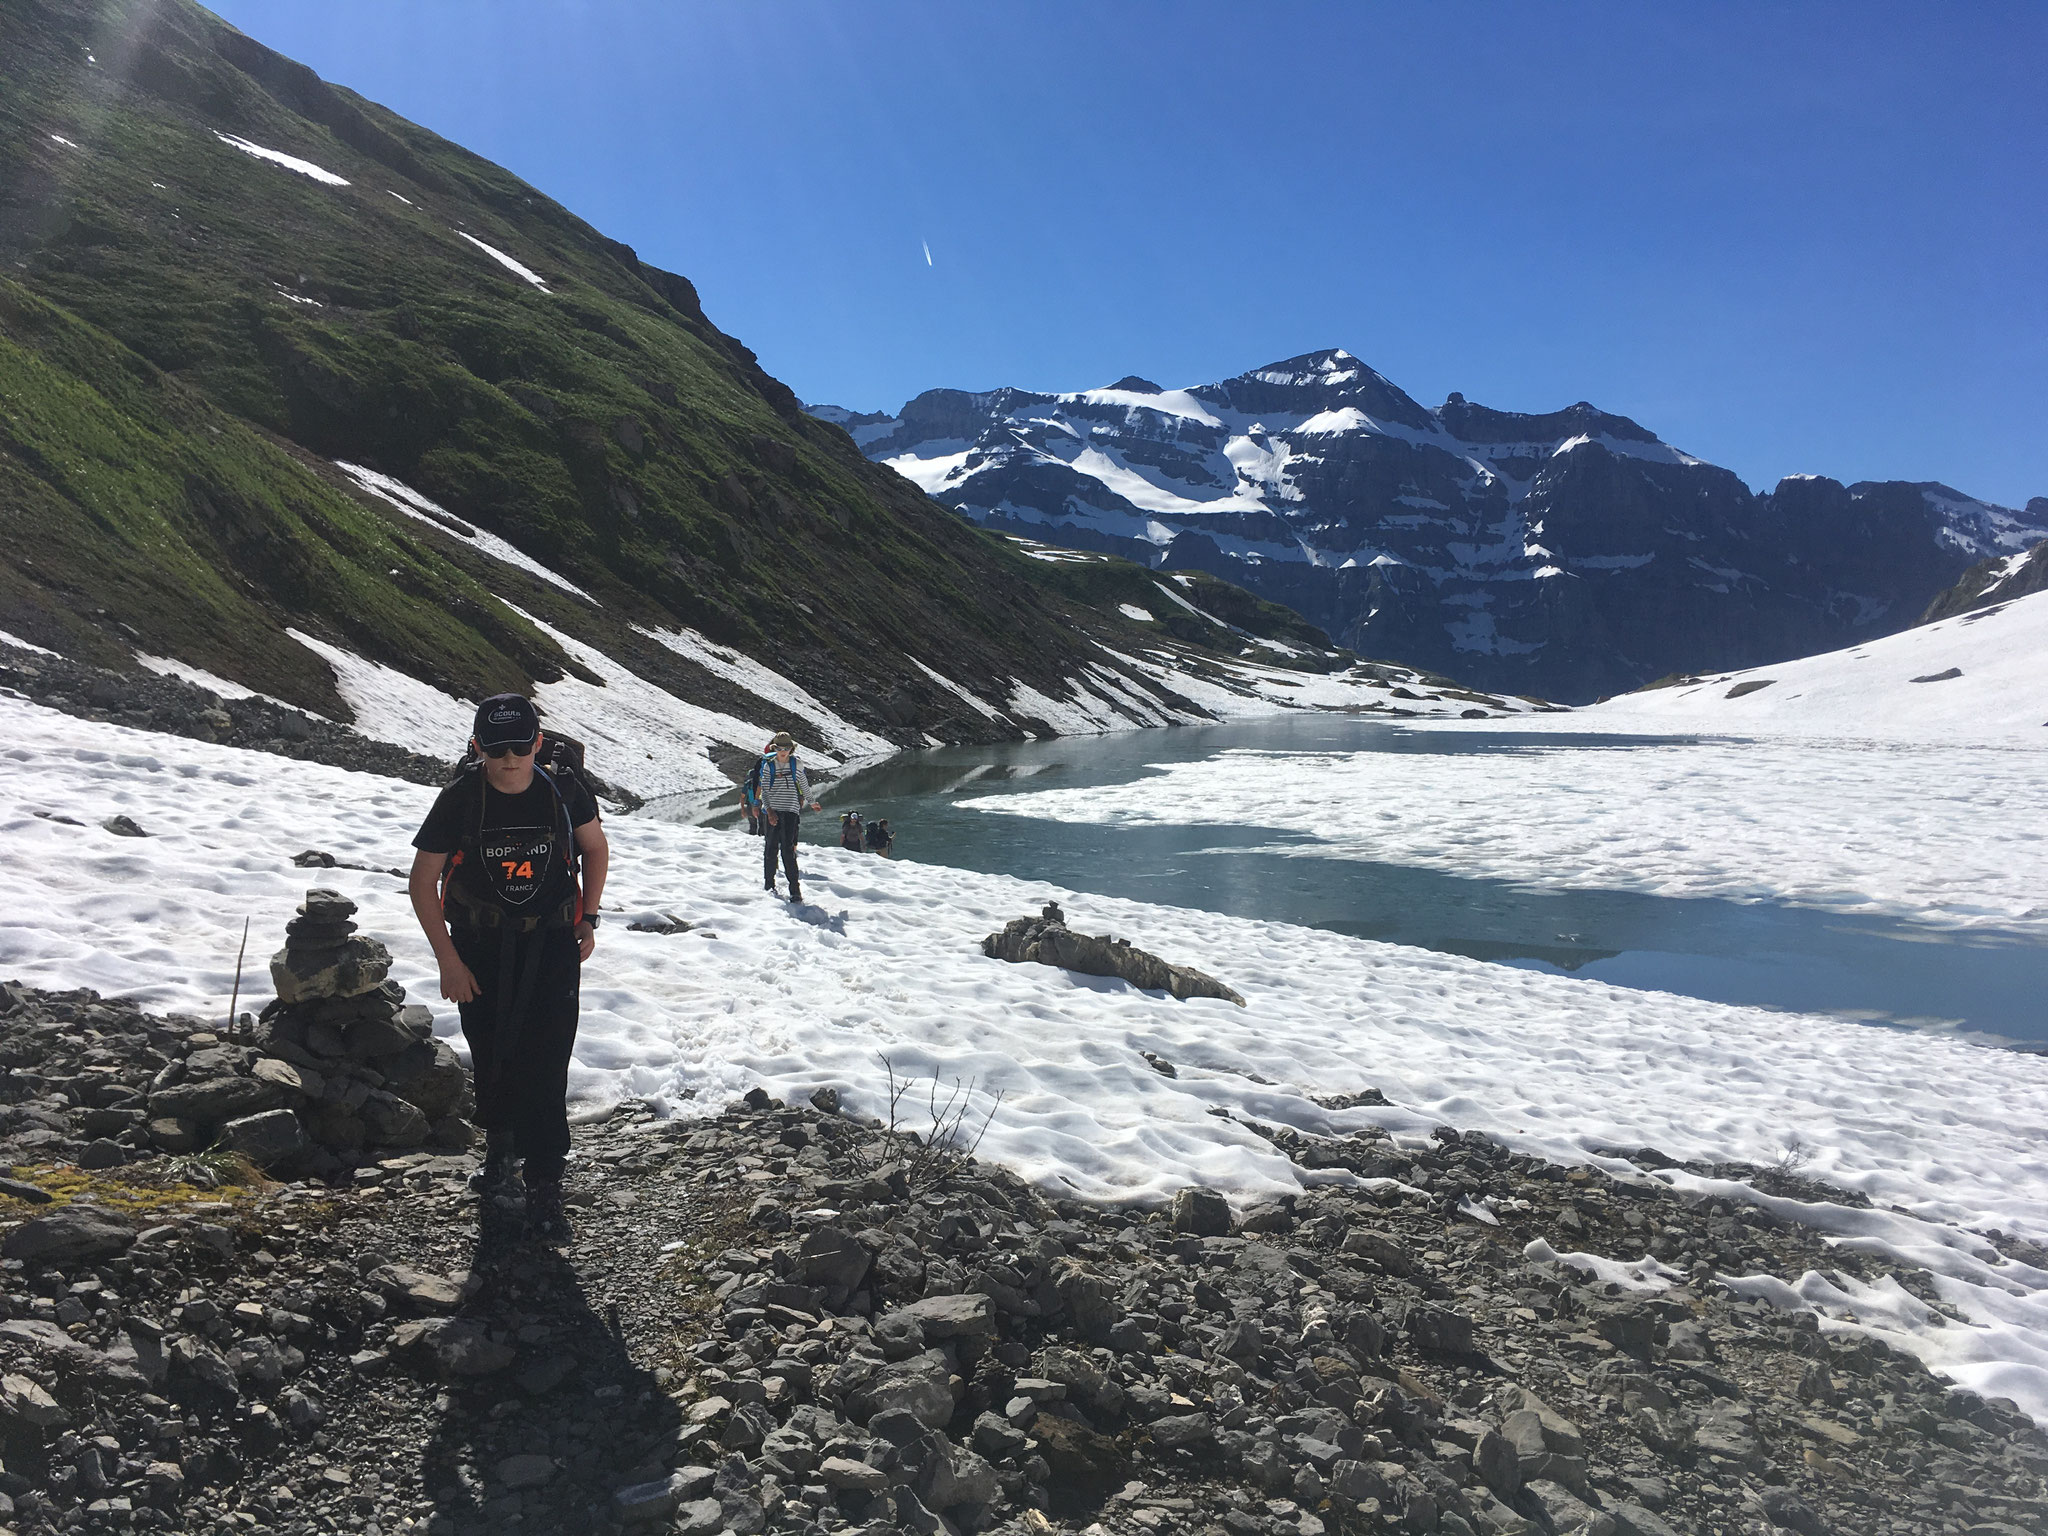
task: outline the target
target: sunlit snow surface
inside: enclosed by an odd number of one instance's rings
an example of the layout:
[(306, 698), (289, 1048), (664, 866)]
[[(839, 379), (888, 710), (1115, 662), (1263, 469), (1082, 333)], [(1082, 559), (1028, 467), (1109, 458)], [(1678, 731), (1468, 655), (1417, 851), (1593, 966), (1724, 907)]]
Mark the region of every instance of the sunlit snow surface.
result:
[[(1970, 1325), (1937, 1327), (1900, 1304), (1864, 1318), (1971, 1387), (2009, 1395), (2048, 1418), (2048, 1272), (1988, 1260), (1968, 1225), (2048, 1234), (2048, 1061), (1925, 1036), (1619, 989), (1281, 925), (1066, 893), (1009, 879), (806, 847), (808, 908), (792, 910), (759, 889), (758, 844), (738, 835), (615, 817), (609, 907), (623, 918), (666, 911), (700, 926), (686, 935), (633, 934), (615, 918), (588, 969), (572, 1088), (586, 1098), (655, 1094), (686, 1113), (710, 1112), (756, 1081), (787, 1097), (833, 1082), (859, 1113), (883, 1108), (885, 1053), (900, 1073), (969, 1078), (1006, 1094), (983, 1149), (1034, 1179), (1093, 1198), (1157, 1197), (1194, 1179), (1246, 1197), (1328, 1177), (1294, 1167), (1255, 1134), (1209, 1110), (1340, 1134), (1373, 1122), (1411, 1136), (1444, 1122), (1492, 1131), (1522, 1150), (1586, 1161), (1593, 1147), (1654, 1145), (1680, 1158), (1770, 1162), (1793, 1132), (1815, 1152), (1809, 1172), (1915, 1214), (1773, 1205), (1846, 1241), (1928, 1265)], [(76, 719), (0, 698), (0, 854), (37, 874), (37, 901), (0, 914), (0, 974), (57, 987), (84, 985), (211, 1017), (225, 1009), (242, 918), (252, 918), (264, 954), (313, 877), (288, 861), (308, 846), (372, 867), (403, 866), (431, 788)], [(1111, 932), (1224, 977), (1247, 1003), (1179, 1002), (1117, 983), (982, 958), (981, 935), (1057, 894), (1081, 929)], [(396, 978), (453, 1033), (398, 878), (334, 868), (317, 875), (361, 902), (363, 928), (393, 946)], [(1327, 1113), (1308, 1100), (1372, 1085), (1394, 1106)], [(1836, 1306), (1808, 1277), (1778, 1277), (1797, 1297)], [(150, 835), (120, 839), (98, 824), (126, 812)], [(1144, 1049), (1177, 1063), (1175, 1080), (1151, 1070)], [(37, 809), (75, 816), (78, 827), (34, 816)]]
[(350, 185), (349, 181), (307, 160), (261, 146), (238, 136), (216, 132), (216, 136), (220, 141), (256, 158), (262, 159), (329, 186), (342, 187)]
[(1733, 673), (1715, 674), (1703, 682), (1629, 694), (1573, 715), (1574, 725), (1606, 730), (1690, 730), (1794, 736), (1866, 737), (1916, 740), (2002, 740), (2048, 752), (2048, 593), (2036, 593), (1835, 652)]

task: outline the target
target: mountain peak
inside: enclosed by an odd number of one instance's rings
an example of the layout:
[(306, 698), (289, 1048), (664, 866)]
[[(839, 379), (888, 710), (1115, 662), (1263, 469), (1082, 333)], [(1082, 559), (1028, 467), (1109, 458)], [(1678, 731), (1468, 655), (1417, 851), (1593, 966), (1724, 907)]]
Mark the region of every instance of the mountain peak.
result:
[(1108, 387), (1115, 391), (1145, 394), (1160, 394), (1164, 392), (1161, 386), (1140, 376), (1129, 374)]

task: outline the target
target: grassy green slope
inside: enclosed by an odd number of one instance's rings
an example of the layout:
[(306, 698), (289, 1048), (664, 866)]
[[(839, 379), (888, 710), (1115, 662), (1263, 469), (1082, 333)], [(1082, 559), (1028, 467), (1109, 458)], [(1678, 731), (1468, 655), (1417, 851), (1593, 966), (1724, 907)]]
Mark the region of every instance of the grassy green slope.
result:
[[(132, 649), (168, 654), (323, 712), (337, 713), (331, 676), (284, 632), (297, 626), (464, 696), (558, 676), (571, 663), (503, 598), (705, 703), (732, 689), (639, 636), (634, 626), (691, 626), (775, 666), (870, 727), (913, 740), (921, 723), (985, 730), (899, 659), (919, 655), (972, 688), (1014, 677), (1053, 687), (1082, 646), (1073, 624), (1110, 625), (1046, 584), (1044, 567), (967, 525), (864, 457), (706, 319), (687, 280), (651, 267), (508, 173), (279, 57), (183, 0), (14, 0), (0, 11), (0, 627), (73, 654), (119, 665)], [(391, 474), (584, 587), (589, 605), (362, 496), (329, 462), (341, 458)], [(349, 183), (333, 186), (231, 147), (223, 133), (311, 162)], [(511, 273), (464, 233), (538, 272), (548, 292)], [(861, 701), (890, 697), (887, 723)]]

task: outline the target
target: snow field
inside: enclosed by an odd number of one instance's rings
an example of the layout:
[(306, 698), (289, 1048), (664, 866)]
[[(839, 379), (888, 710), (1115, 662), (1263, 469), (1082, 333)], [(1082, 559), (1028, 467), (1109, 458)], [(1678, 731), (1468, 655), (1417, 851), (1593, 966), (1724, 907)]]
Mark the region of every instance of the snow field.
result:
[[(2048, 1236), (2048, 1061), (1935, 1038), (1608, 987), (1280, 925), (1063, 892), (1024, 882), (806, 846), (808, 907), (793, 910), (760, 890), (756, 841), (648, 820), (615, 818), (608, 923), (585, 976), (584, 1015), (571, 1082), (579, 1098), (649, 1095), (685, 1113), (712, 1111), (756, 1081), (786, 1098), (835, 1083), (856, 1113), (886, 1109), (885, 1055), (900, 1077), (973, 1081), (976, 1119), (1003, 1093), (982, 1150), (1043, 1184), (1090, 1198), (1154, 1200), (1191, 1181), (1249, 1198), (1336, 1176), (1297, 1169), (1228, 1114), (1332, 1135), (1375, 1124), (1412, 1138), (1443, 1122), (1489, 1131), (1519, 1149), (1640, 1176), (1595, 1149), (1654, 1145), (1680, 1159), (1772, 1161), (1793, 1133), (1814, 1150), (1809, 1172), (1903, 1211), (1773, 1205), (1856, 1246), (1928, 1265), (1968, 1324), (1917, 1317), (1895, 1299), (1801, 1276), (1778, 1283), (1854, 1325), (1885, 1329), (1968, 1385), (2009, 1395), (2048, 1418), (2048, 1273), (1991, 1259), (1970, 1226)], [(362, 928), (392, 946), (395, 978), (454, 1031), (397, 877), (433, 791), (420, 786), (73, 719), (17, 700), (0, 700), (0, 852), (37, 876), (38, 902), (0, 915), (0, 974), (55, 987), (84, 985), (211, 1018), (224, 1013), (243, 917), (254, 919), (246, 1004), (268, 998), (263, 966), (308, 884), (334, 885), (360, 902)], [(1249, 1004), (1174, 1001), (1115, 982), (982, 958), (980, 936), (1054, 896), (1082, 929), (1111, 932), (1228, 980)], [(1330, 1113), (1310, 1100), (1372, 1085), (1393, 1105)], [(632, 934), (624, 920), (661, 911), (699, 925), (682, 935)], [(373, 869), (299, 870), (289, 856), (310, 846)], [(120, 812), (152, 835), (118, 839), (98, 825)], [(1143, 1049), (1175, 1062), (1176, 1080), (1151, 1070)]]
[(1993, 741), (2048, 752), (2048, 591), (1907, 630), (1847, 649), (1712, 677), (1706, 682), (1633, 693), (1575, 713), (1574, 725), (1607, 730), (1704, 730), (1804, 737), (1849, 737), (1940, 742)]
[[(989, 813), (1135, 826), (1162, 824), (1264, 826), (1313, 839), (1272, 851), (1407, 865), (1546, 888), (1635, 890), (1661, 896), (1783, 901), (1837, 912), (1894, 914), (1944, 928), (1999, 927), (2048, 934), (2048, 753), (1989, 747), (1716, 738), (1589, 751), (1583, 739), (1560, 751), (1540, 744), (1480, 753), (1347, 752), (1308, 754), (1237, 750), (1169, 766), (1132, 785), (1062, 789), (963, 801)], [(1491, 720), (1475, 728), (1575, 732), (1586, 714)]]

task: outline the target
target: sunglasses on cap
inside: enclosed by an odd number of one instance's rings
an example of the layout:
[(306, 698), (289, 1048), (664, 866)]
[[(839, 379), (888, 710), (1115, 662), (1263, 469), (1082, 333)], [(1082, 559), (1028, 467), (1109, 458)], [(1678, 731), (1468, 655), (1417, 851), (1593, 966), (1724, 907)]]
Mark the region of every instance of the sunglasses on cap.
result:
[(491, 760), (500, 760), (512, 757), (528, 755), (536, 751), (538, 736), (522, 744), (499, 745), (483, 748), (484, 755)]

